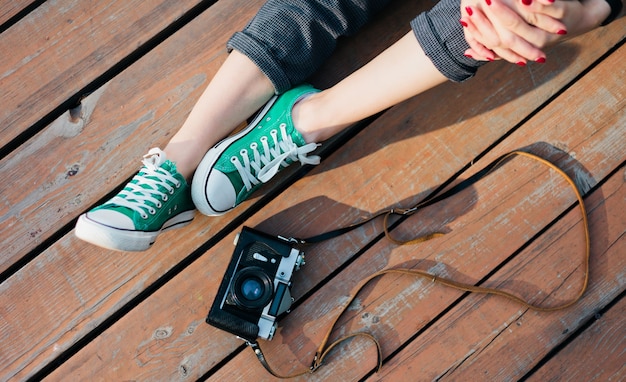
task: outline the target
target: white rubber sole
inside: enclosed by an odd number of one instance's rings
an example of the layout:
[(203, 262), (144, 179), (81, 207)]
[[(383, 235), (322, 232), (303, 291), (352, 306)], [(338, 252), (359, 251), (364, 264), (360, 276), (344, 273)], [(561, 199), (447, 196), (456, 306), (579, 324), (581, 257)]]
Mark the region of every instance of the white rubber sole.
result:
[(90, 219), (84, 214), (79, 217), (74, 232), (76, 237), (84, 241), (108, 249), (120, 251), (143, 251), (149, 249), (156, 240), (160, 233), (171, 229), (180, 228), (190, 224), (194, 217), (195, 211), (191, 210), (179, 214), (166, 222), (161, 230), (149, 232), (125, 230), (118, 229), (98, 223)]

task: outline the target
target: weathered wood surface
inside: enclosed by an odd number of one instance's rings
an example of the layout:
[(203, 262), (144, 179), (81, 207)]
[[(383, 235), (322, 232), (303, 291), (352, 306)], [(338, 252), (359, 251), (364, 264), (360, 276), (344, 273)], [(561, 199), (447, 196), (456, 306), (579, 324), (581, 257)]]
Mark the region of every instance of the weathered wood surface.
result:
[[(626, 366), (624, 362), (626, 354), (626, 345), (624, 341), (624, 334), (626, 330), (626, 301), (622, 298), (604, 314), (598, 314), (595, 321), (574, 341), (559, 352), (535, 374), (529, 379), (533, 381), (546, 381), (558, 376), (563, 380), (606, 381), (622, 380), (626, 374)], [(624, 249), (622, 244), (622, 255)]]
[[(3, 258), (0, 262), (1, 272), (61, 229), (80, 213), (112, 191), (136, 172), (143, 154), (151, 147), (164, 144), (183, 121), (208, 81), (224, 59), (226, 41), (232, 32), (245, 25), (245, 21), (259, 7), (259, 2), (221, 2), (173, 37), (83, 100), (81, 108), (74, 116), (68, 111), (30, 140), (1, 160), (0, 168), (4, 176), (19, 179), (29, 186), (26, 190), (14, 187), (13, 183), (3, 182), (0, 191), (4, 197), (1, 210)], [(20, 121), (20, 125), (27, 125), (29, 121)], [(234, 5), (238, 12), (229, 11)]]
[(15, 17), (21, 12), (27, 9), (33, 2), (33, 0), (13, 0), (11, 1), (5, 1), (0, 4), (0, 27)]
[[(200, 376), (242, 344), (227, 334), (211, 328), (202, 322), (216, 289), (207, 285), (216, 285), (232, 251), (232, 234), (94, 341), (52, 376), (61, 379), (63, 375), (74, 374), (86, 378), (116, 379), (128, 374), (149, 379), (163, 374), (167, 380), (182, 375)], [(432, 138), (408, 130), (405, 137), (391, 136), (378, 127), (390, 125), (390, 119), (399, 115), (386, 114), (302, 180), (302, 179), (245, 223), (270, 231), (303, 236), (320, 231), (321, 227), (339, 226), (356, 220), (360, 216), (402, 200), (414, 199), (409, 193), (399, 196), (387, 189), (391, 186), (402, 193), (413, 184), (419, 171), (426, 185), (440, 172), (424, 171), (420, 162), (422, 152), (433, 149), (434, 143), (454, 141), (459, 132), (448, 128), (432, 132)], [(481, 199), (472, 195), (458, 199), (446, 216), (433, 216), (426, 212), (415, 223), (427, 232), (437, 228), (436, 221), (471, 221), (473, 229), (453, 229), (449, 240), (458, 240), (436, 245), (433, 250), (450, 249), (447, 257), (437, 261), (462, 271), (461, 276), (475, 268), (482, 271), (491, 269), (510, 254), (505, 250), (521, 246), (527, 238), (531, 237), (541, 223), (531, 220), (522, 232), (517, 211), (529, 211), (529, 219), (537, 211), (552, 211), (554, 215), (542, 214), (545, 225), (573, 203), (572, 195), (563, 183), (549, 183), (549, 174), (534, 178), (537, 174), (529, 170), (522, 184), (535, 179), (537, 185), (548, 175), (548, 187), (538, 187), (532, 184), (512, 199), (520, 205), (502, 204), (496, 211), (487, 214), (493, 208), (503, 184), (511, 191), (520, 188), (518, 183), (509, 184), (505, 169), (500, 177), (492, 179), (486, 192), (474, 191), (478, 195), (486, 194), (490, 197), (481, 203), (483, 210), (478, 210), (478, 205), (465, 205), (467, 201)], [(279, 337), (266, 346), (269, 354), (279, 354), (282, 361), (306, 368), (329, 320), (322, 319), (338, 303), (336, 296), (346, 296), (352, 284), (379, 268), (390, 250), (388, 243), (383, 243), (369, 251), (372, 257), (361, 256), (353, 272), (342, 272), (337, 280), (322, 287), (323, 294), (312, 302), (308, 300), (288, 316)], [(620, 141), (620, 130), (614, 127), (625, 121), (619, 76), (607, 92), (603, 86), (597, 93), (607, 93), (598, 103), (606, 103), (605, 114), (596, 116), (599, 121), (608, 121), (603, 125), (588, 124), (574, 134), (569, 129), (566, 134), (541, 118), (534, 124), (525, 125), (498, 151), (520, 147), (542, 140), (556, 143), (577, 153), (587, 136), (605, 137), (586, 150), (597, 167), (587, 170), (599, 178), (613, 170), (621, 155), (610, 148)], [(307, 266), (297, 276), (294, 292), (299, 297), (348, 259), (372, 238), (372, 229), (351, 234), (346, 238), (311, 248)], [(267, 376), (247, 350), (214, 376), (215, 380), (226, 376), (243, 380)], [(402, 327), (407, 337), (437, 313), (427, 314), (425, 318), (409, 324), (406, 317), (420, 317), (414, 311), (396, 315), (395, 325), (388, 323), (388, 332), (381, 334), (386, 339), (398, 336), (388, 333)], [(570, 97), (571, 107), (580, 112), (570, 113), (573, 123), (588, 111), (583, 105), (586, 99), (569, 96), (589, 87), (596, 79), (590, 79), (561, 97)], [(351, 378), (344, 367), (354, 371), (359, 359), (350, 358), (328, 365), (328, 374), (321, 369), (319, 378), (324, 379), (334, 374)], [(397, 167), (406, 176), (395, 180), (376, 180), (381, 166)], [(585, 186), (595, 182), (590, 174), (562, 159)], [(457, 266), (456, 257), (479, 242), (484, 252), (464, 257), (465, 262)], [(414, 112), (417, 109), (433, 107), (423, 100), (415, 100), (399, 107)], [(563, 201), (560, 209), (553, 205), (555, 196), (545, 197), (561, 187)], [(475, 136), (488, 135), (488, 124), (473, 126)], [(413, 307), (418, 313), (433, 305), (430, 299)], [(549, 108), (540, 114), (544, 118), (563, 118)], [(414, 250), (407, 249), (406, 257), (396, 260), (398, 264), (415, 258)], [(349, 185), (341, 180), (352, 176), (356, 167), (360, 173)], [(366, 376), (372, 365), (364, 362), (358, 372)], [(497, 240), (504, 235), (519, 239), (519, 242)], [(408, 162), (394, 165), (384, 162), (397, 158)], [(401, 285), (388, 294), (403, 295)], [(368, 157), (362, 158), (364, 147), (373, 149)], [(490, 264), (476, 263), (475, 257), (492, 261)], [(521, 174), (525, 163), (509, 172)], [(609, 157), (593, 158), (605, 149)], [(420, 142), (427, 146), (415, 153), (415, 148)], [(358, 357), (361, 348), (348, 350)], [(107, 365), (120, 364), (119, 369), (111, 370)], [(424, 124), (412, 123), (413, 129), (420, 129)], [(139, 362), (124, 362), (125, 356)], [(443, 301), (438, 307), (440, 311), (447, 306)], [(467, 155), (462, 149), (453, 155)], [(542, 152), (544, 155), (555, 155), (552, 151)], [(587, 165), (587, 161), (577, 156), (577, 159)], [(533, 204), (543, 200), (547, 205)], [(421, 233), (415, 226), (411, 232)], [(164, 311), (163, 306), (176, 307)], [(144, 319), (150, 316), (151, 326)], [(414, 197), (421, 192), (413, 189)], [(524, 199), (529, 193), (534, 199)], [(508, 208), (508, 216), (501, 216)]]
[[(424, 212), (404, 223), (408, 232), (419, 234), (438, 230), (451, 231), (446, 237), (415, 247), (394, 248), (384, 240), (361, 256), (288, 317), (279, 337), (264, 347), (278, 370), (304, 367), (311, 360), (333, 314), (358, 281), (381, 268), (397, 266), (413, 266), (470, 282), (480, 280), (515, 251), (539, 229), (557, 217), (574, 199), (554, 176), (546, 174), (554, 183), (536, 175), (536, 167), (511, 163), (492, 179), (487, 179), (466, 196), (443, 207), (444, 211)], [(568, 117), (548, 107), (534, 119), (528, 122), (493, 151), (493, 155), (537, 141), (558, 142), (577, 154), (575, 161), (567, 159), (563, 163), (585, 183), (608, 174), (623, 162), (623, 154), (618, 154), (611, 160), (604, 157), (625, 144), (621, 127), (625, 124), (623, 78), (625, 71), (612, 82), (599, 81), (604, 75), (601, 71), (593, 78), (585, 77), (553, 104), (557, 108), (569, 102), (568, 110), (580, 110)], [(408, 376), (424, 375), (423, 380), (433, 380), (467, 359), (473, 346), (493, 346), (494, 331), (503, 331), (503, 323), (514, 324), (523, 311), (518, 306), (498, 299), (470, 296), (417, 339), (427, 349), (418, 348), (412, 355), (421, 354), (426, 358), (397, 367), (405, 378), (384, 380), (406, 380)], [(460, 293), (439, 288), (426, 281), (401, 280), (390, 277), (379, 281), (374, 291), (366, 290), (358, 305), (349, 311), (349, 324), (343, 329), (347, 332), (363, 329), (372, 331), (383, 343), (383, 355), (387, 356), (435, 318), (459, 297)], [(529, 275), (494, 275), (491, 286), (503, 285), (507, 289), (524, 293), (530, 299), (549, 294), (559, 286), (567, 293), (556, 298), (568, 299), (581, 283), (576, 274), (582, 254), (580, 226), (566, 225), (558, 235), (570, 231), (572, 236), (556, 242), (558, 250), (549, 249), (529, 255), (519, 254), (519, 261), (528, 262)], [(608, 239), (604, 231), (606, 218), (594, 226), (595, 245), (593, 269), (601, 273), (592, 278), (597, 291), (591, 306), (580, 305), (572, 315), (573, 320), (583, 320), (624, 290), (623, 227), (624, 218), (615, 214), (610, 222), (618, 227)], [(315, 378), (321, 381), (338, 374), (347, 380), (357, 380), (369, 374), (374, 366), (375, 357), (368, 342), (345, 346)], [(246, 350), (214, 376), (216, 381), (228, 375), (237, 375), (240, 380), (248, 380), (264, 373), (260, 367), (246, 367), (255, 357)], [(492, 359), (497, 367), (512, 367), (495, 379), (515, 379), (533, 366), (532, 362), (540, 358), (526, 357), (526, 366), (500, 349), (484, 359)], [(589, 106), (588, 99), (607, 93), (599, 103), (608, 102), (605, 113), (595, 123), (576, 122)], [(544, 335), (559, 338), (565, 329), (555, 330), (550, 325), (561, 325), (559, 316), (540, 314), (539, 319), (548, 329)], [(624, 204), (623, 169), (615, 175), (618, 191), (614, 197), (615, 206)], [(577, 127), (566, 134), (554, 128), (556, 119)], [(549, 230), (544, 243), (533, 244), (540, 247), (556, 240)], [(561, 208), (557, 203), (557, 191), (566, 195)], [(536, 346), (525, 350), (523, 343), (517, 351), (546, 351)], [(315, 253), (328, 262), (327, 249)], [(478, 308), (476, 300), (490, 302), (484, 309)], [(574, 273), (573, 277), (557, 277), (561, 271)], [(603, 216), (610, 206), (602, 206), (596, 210)], [(575, 223), (581, 219), (575, 210), (571, 215)], [(452, 348), (446, 349), (443, 337), (448, 338)], [(615, 269), (608, 270), (604, 261), (610, 262)], [(334, 194), (325, 189), (324, 193), (334, 200)], [(612, 64), (607, 62), (604, 70), (612, 70)], [(405, 142), (408, 150), (417, 143)], [(507, 190), (518, 190), (511, 196), (507, 195)], [(315, 271), (321, 266), (312, 260)], [(514, 279), (509, 287), (504, 281)], [(508, 172), (521, 178), (512, 179)], [(608, 249), (611, 256), (602, 257)], [(365, 163), (360, 168), (372, 168)], [(590, 290), (587, 299), (595, 295)], [(597, 93), (589, 88), (598, 87)], [(548, 281), (556, 284), (544, 286)]]
[(96, 2), (74, 1), (47, 1), (30, 13), (22, 20), (3, 32), (0, 41), (0, 51), (3, 55), (0, 65), (0, 102), (3, 106), (0, 112), (0, 147), (6, 144), (72, 97), (80, 90), (120, 63), (135, 50), (159, 33), (197, 4), (199, 0), (173, 1), (102, 1)]
[[(238, 1), (221, 1), (136, 63), (84, 100), (79, 120), (71, 124), (69, 111), (0, 162), (3, 174), (20, 178), (24, 184), (33, 185), (25, 191), (3, 182), (3, 253), (1, 270), (5, 270), (22, 257), (38, 249), (52, 235), (69, 230), (66, 226), (81, 213), (123, 183), (138, 170), (139, 160), (149, 147), (163, 145), (180, 125), (206, 85), (225, 57), (225, 43), (232, 33), (242, 28), (262, 2)], [(163, 237), (158, 248), (140, 256), (115, 253), (91, 246), (86, 246), (70, 233), (43, 250), (36, 258), (3, 284), (7, 303), (22, 295), (36, 300), (17, 308), (16, 315), (7, 318), (7, 331), (18, 337), (2, 367), (9, 376), (26, 366), (25, 375), (40, 367), (83, 336), (148, 286), (196, 250), (234, 219), (232, 215), (221, 218), (198, 217), (193, 229), (186, 232), (182, 240), (172, 242), (168, 233)], [(49, 307), (46, 322), (33, 323), (32, 336), (23, 336), (24, 329), (13, 331), (11, 322), (24, 315), (30, 315), (51, 300), (64, 300), (63, 304)], [(41, 281), (39, 290), (33, 291), (31, 285), (21, 281), (30, 279), (50, 280), (50, 284)], [(60, 321), (66, 323), (57, 331), (49, 332), (49, 325), (57, 326)], [(402, 7), (388, 15), (383, 20), (403, 14)], [(394, 23), (396, 37), (405, 24)], [(97, 320), (84, 318), (99, 310)], [(234, 214), (241, 213), (253, 203), (249, 202)], [(67, 306), (82, 306), (79, 312)], [(351, 57), (351, 66), (360, 64)], [(123, 270), (106, 272), (106, 268)], [(35, 164), (28, 159), (39, 158)], [(73, 269), (72, 274), (67, 274), (66, 269)], [(33, 340), (41, 345), (33, 347)]]
[[(481, 86), (447, 84), (390, 109), (303, 178), (269, 202), (259, 194), (236, 211), (218, 219), (199, 216), (190, 227), (161, 236), (152, 250), (139, 254), (112, 253), (77, 241), (70, 230), (73, 219), (120, 185), (137, 170), (138, 159), (150, 147), (164, 144), (181, 122), (225, 56), (225, 40), (252, 16), (261, 2), (221, 0), (83, 100), (78, 120), (71, 123), (68, 112), (0, 161), (1, 174), (22, 178), (29, 189), (2, 185), (3, 246), (11, 256), (3, 255), (2, 272), (25, 256), (33, 256), (0, 284), (2, 350), (0, 379), (26, 379), (54, 362), (49, 379), (127, 380), (228, 379), (269, 379), (250, 351), (232, 336), (205, 325), (204, 319), (232, 252), (232, 240), (241, 223), (271, 232), (303, 237), (352, 222), (391, 205), (410, 205), (476, 160), (476, 164), (460, 174), (463, 179), (499, 153), (526, 146), (558, 162), (584, 189), (605, 182), (586, 200), (592, 220), (593, 257), (591, 288), (579, 306), (550, 317), (527, 311), (497, 298), (463, 295), (418, 281), (386, 276), (368, 289), (340, 323), (341, 332), (368, 328), (381, 339), (386, 362), (381, 374), (371, 374), (375, 356), (371, 344), (357, 339), (340, 347), (312, 379), (340, 376), (343, 380), (425, 375), (425, 379), (490, 375), (516, 379), (533, 369), (553, 348), (567, 339), (624, 291), (624, 217), (616, 212), (624, 209), (623, 170), (625, 138), (623, 46), (577, 80), (577, 76), (626, 36), (625, 20), (550, 50), (548, 64), (522, 68), (500, 63), (486, 67), (472, 82)], [(382, 266), (403, 265), (423, 267), (475, 282), (502, 265), (485, 283), (504, 287), (548, 303), (571, 296), (580, 275), (575, 260), (580, 249), (580, 219), (576, 209), (560, 216), (573, 202), (573, 197), (555, 175), (518, 159), (444, 206), (429, 209), (403, 223), (395, 232), (401, 236), (444, 230), (448, 235), (414, 248), (395, 248), (386, 241), (371, 242), (380, 231), (380, 221), (341, 238), (309, 248), (306, 267), (295, 276), (294, 295), (299, 301), (283, 322), (276, 340), (264, 344), (271, 362), (283, 371), (307, 367), (333, 313), (361, 278)], [(424, 4), (398, 4), (356, 37), (344, 41), (333, 58), (312, 81), (326, 87), (360, 65), (408, 29), (406, 23)], [(563, 350), (535, 374), (553, 376)], [(606, 362), (609, 376), (620, 372), (610, 357), (598, 357), (589, 362)], [(553, 222), (549, 231), (532, 240), (534, 233)], [(281, 189), (290, 177), (266, 187)], [(373, 246), (356, 258), (352, 256), (372, 242)], [(26, 158), (38, 157), (36, 167)]]

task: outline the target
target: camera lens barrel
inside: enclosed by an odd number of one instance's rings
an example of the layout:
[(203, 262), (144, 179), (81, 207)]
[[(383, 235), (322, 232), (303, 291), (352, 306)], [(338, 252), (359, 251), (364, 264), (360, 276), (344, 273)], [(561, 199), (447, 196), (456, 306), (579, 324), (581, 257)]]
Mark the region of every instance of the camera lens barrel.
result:
[(231, 291), (233, 300), (238, 307), (247, 310), (257, 310), (267, 305), (271, 300), (274, 289), (272, 280), (266, 272), (262, 268), (253, 266), (242, 269), (236, 273), (233, 279), (233, 286)]

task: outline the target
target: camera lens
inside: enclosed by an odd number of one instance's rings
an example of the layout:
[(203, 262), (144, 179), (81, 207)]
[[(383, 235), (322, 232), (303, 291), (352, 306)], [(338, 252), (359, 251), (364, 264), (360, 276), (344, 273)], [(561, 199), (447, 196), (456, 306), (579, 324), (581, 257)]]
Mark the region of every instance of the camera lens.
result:
[(241, 308), (249, 310), (256, 310), (265, 306), (270, 302), (273, 294), (273, 282), (264, 270), (258, 267), (249, 267), (241, 270), (235, 274), (232, 287), (231, 294), (235, 303)]
[(249, 301), (253, 301), (257, 300), (262, 296), (264, 291), (264, 287), (262, 281), (255, 277), (251, 277), (246, 279), (241, 282), (240, 290), (243, 297)]

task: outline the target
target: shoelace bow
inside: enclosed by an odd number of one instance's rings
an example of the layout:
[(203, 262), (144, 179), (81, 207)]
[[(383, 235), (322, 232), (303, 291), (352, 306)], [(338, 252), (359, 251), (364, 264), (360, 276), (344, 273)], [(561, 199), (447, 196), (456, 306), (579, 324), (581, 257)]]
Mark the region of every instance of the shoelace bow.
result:
[(279, 127), (281, 136), (279, 140), (277, 129), (269, 131), (274, 144), (271, 148), (266, 136), (261, 137), (262, 153), (259, 152), (257, 143), (253, 142), (250, 146), (252, 153), (252, 159), (248, 154), (248, 149), (242, 149), (240, 153), (243, 163), (236, 157), (232, 157), (231, 161), (239, 173), (244, 185), (248, 191), (254, 186), (261, 182), (266, 183), (278, 172), (281, 166), (288, 166), (287, 160), (298, 161), (304, 164), (309, 164), (316, 165), (320, 163), (320, 157), (315, 155), (311, 156), (306, 156), (316, 149), (319, 145), (315, 143), (311, 143), (298, 147), (293, 141), (291, 137), (286, 130), (286, 124), (282, 123)]
[[(161, 208), (163, 202), (167, 201), (170, 195), (174, 193), (175, 188), (180, 187), (180, 181), (175, 178), (167, 171), (157, 165), (159, 155), (150, 153), (143, 158), (144, 167), (122, 191), (110, 201), (110, 204), (126, 207), (139, 213), (143, 219), (147, 219), (149, 214), (155, 215), (156, 210), (153, 205), (157, 208)], [(159, 186), (165, 189), (166, 192), (159, 190)], [(151, 203), (152, 205), (146, 203), (147, 202)]]

